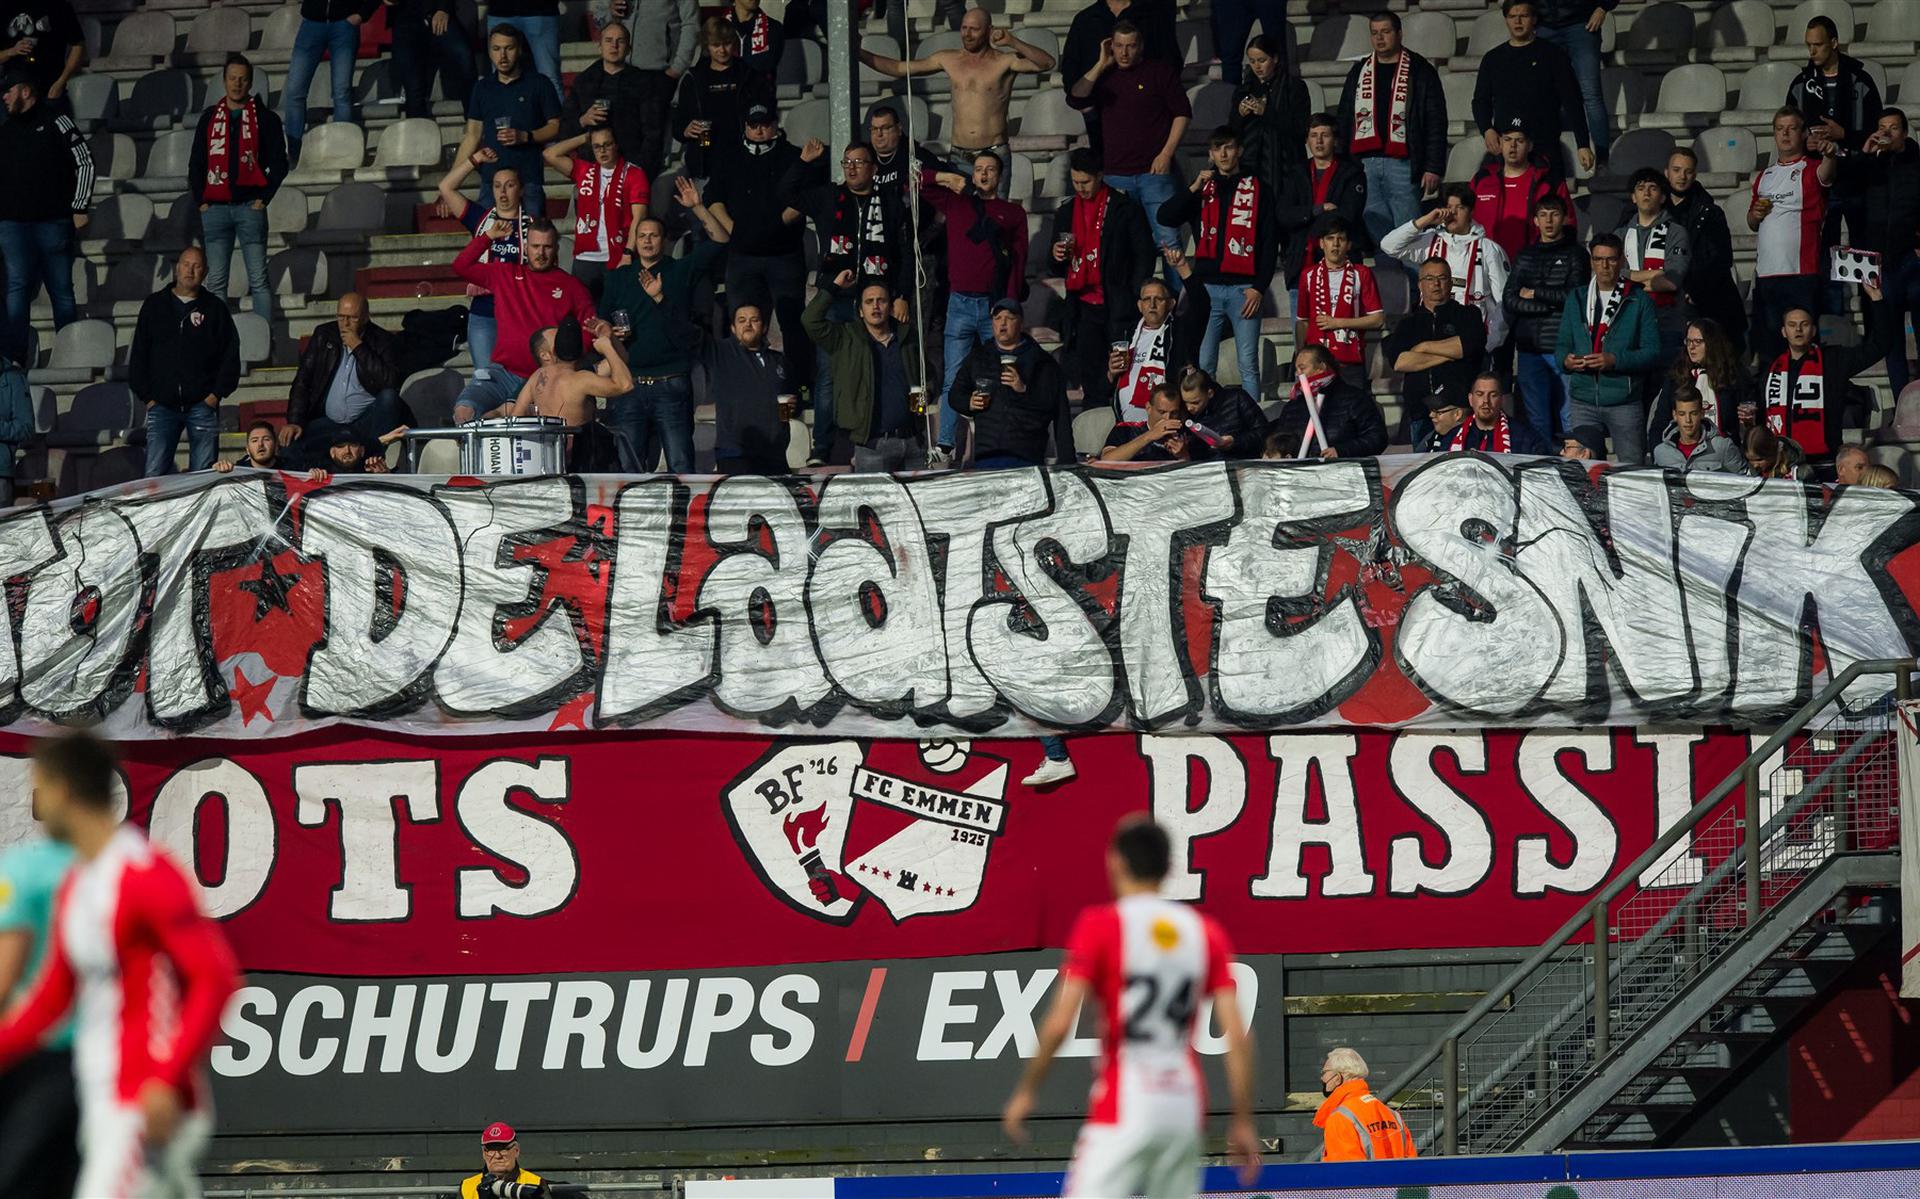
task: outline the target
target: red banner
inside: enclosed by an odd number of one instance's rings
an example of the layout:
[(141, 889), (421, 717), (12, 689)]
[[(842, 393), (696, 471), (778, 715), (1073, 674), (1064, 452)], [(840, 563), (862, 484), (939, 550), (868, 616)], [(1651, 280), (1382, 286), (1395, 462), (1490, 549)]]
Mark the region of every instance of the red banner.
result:
[[(1102, 845), (1119, 815), (1146, 805), (1177, 839), (1171, 894), (1200, 901), (1248, 954), (1509, 945), (1537, 942), (1742, 760), (1745, 736), (1689, 730), (1544, 729), (1482, 733), (1349, 730), (1265, 736), (1090, 736), (1070, 741), (1079, 778), (1052, 791), (1032, 792), (1018, 781), (1039, 762), (1034, 742), (775, 740), (696, 735), (594, 734), (555, 739), (410, 739), (329, 732), (253, 745), (187, 740), (130, 743), (125, 767), (133, 817), (195, 869), (249, 970), (341, 975), (407, 975), (670, 970), (985, 953), (1059, 946), (1078, 910), (1105, 897)], [(0, 815), (0, 843), (22, 833), (22, 803)]]

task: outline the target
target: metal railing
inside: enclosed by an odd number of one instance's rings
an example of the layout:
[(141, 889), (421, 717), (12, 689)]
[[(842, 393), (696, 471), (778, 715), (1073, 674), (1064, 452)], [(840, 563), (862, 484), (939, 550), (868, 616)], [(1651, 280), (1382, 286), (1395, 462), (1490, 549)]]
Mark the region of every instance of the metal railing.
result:
[(1735, 770), (1659, 837), (1379, 1093), (1396, 1098), (1423, 1151), (1490, 1153), (1512, 1150), (1536, 1122), (1559, 1106), (1690, 983), (1706, 973), (1767, 909), (1838, 855), (1859, 850), (1891, 850), (1897, 845), (1898, 787), (1891, 698), (1847, 715), (1836, 702), (1849, 685), (1868, 675), (1893, 675), (1895, 697), (1910, 695), (1914, 660), (1877, 660), (1853, 663), (1790, 717)]

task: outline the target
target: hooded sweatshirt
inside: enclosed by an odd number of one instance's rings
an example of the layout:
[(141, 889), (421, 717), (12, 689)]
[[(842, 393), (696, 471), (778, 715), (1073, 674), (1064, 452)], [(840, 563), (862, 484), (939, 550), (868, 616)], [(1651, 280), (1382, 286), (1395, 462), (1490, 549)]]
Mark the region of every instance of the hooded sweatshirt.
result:
[(1416, 229), (1412, 220), (1386, 233), (1380, 249), (1418, 268), (1425, 261), (1443, 256), (1451, 267), (1454, 283), (1452, 298), (1457, 302), (1478, 307), (1487, 325), (1486, 349), (1498, 349), (1506, 340), (1507, 326), (1502, 304), (1509, 268), (1508, 256), (1477, 221), (1464, 234), (1455, 234), (1438, 225), (1426, 230)]

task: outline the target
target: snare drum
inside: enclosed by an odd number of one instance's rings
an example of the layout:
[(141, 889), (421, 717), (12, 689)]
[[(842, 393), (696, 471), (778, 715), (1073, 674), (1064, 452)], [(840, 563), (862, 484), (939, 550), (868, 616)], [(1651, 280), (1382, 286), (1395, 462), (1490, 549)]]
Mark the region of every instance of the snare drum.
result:
[(564, 473), (566, 469), (568, 426), (559, 417), (531, 416), (476, 421), (462, 426), (461, 473), (482, 476), (529, 476)]

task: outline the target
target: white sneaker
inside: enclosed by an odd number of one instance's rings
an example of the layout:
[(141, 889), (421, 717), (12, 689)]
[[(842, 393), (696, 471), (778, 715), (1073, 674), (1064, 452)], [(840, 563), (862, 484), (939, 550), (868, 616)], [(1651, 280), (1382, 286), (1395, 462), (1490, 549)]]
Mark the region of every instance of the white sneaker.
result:
[(954, 455), (951, 449), (936, 445), (927, 455), (927, 468), (931, 470), (950, 469), (954, 463)]
[(1077, 776), (1077, 770), (1071, 759), (1056, 760), (1044, 757), (1039, 767), (1021, 781), (1024, 786), (1037, 789), (1054, 786), (1073, 779)]
[(824, 466), (825, 462), (820, 456), (809, 456), (806, 462), (806, 466), (810, 468)]

